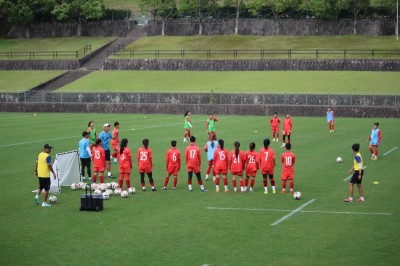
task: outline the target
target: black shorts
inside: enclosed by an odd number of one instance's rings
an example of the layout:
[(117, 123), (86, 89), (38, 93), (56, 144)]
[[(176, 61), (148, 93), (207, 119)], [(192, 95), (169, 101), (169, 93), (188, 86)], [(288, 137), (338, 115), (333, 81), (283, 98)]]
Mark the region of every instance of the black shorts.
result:
[(361, 179), (358, 179), (359, 175), (359, 171), (354, 171), (354, 172), (350, 180), (350, 183), (355, 184), (360, 184), (362, 183), (362, 179), (364, 171), (362, 171), (361, 175)]
[(38, 177), (39, 181), (39, 188), (41, 192), (44, 188), (45, 191), (49, 191), (51, 182), (50, 178), (46, 178)]
[(109, 150), (105, 150), (105, 159), (106, 161), (110, 161), (110, 150), (108, 149)]

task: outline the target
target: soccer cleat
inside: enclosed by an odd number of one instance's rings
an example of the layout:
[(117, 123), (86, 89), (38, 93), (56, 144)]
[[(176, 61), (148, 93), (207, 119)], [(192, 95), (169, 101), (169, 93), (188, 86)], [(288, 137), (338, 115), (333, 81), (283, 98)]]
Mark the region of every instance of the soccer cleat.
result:
[(276, 190), (273, 190), (273, 194), (276, 194)]
[(370, 159), (375, 160), (379, 159), (376, 157), (378, 156), (374, 156)]
[(176, 190), (176, 187), (173, 187), (172, 190)]
[(156, 188), (154, 188), (150, 189), (154, 192), (156, 191)]
[(268, 194), (268, 190), (265, 190), (264, 193), (266, 196)]
[(251, 186), (249, 190), (250, 192), (254, 192), (254, 190)]
[(294, 195), (292, 194), (294, 194), (294, 190), (290, 190), (290, 194)]
[(218, 193), (219, 192), (219, 188), (215, 190), (217, 191), (216, 192)]
[(90, 177), (87, 178), (89, 179), (87, 180), (92, 181), (92, 178)]
[(281, 147), (282, 148), (286, 147), (285, 146), (285, 143), (283, 143)]
[(194, 190), (190, 189), (187, 191), (191, 192)]
[(49, 207), (52, 205), (46, 202), (43, 202), (42, 205), (42, 207)]
[(40, 198), (36, 197), (34, 199), (35, 204), (39, 205), (39, 199)]
[(237, 188), (235, 186), (234, 191), (235, 192), (237, 192)]
[(283, 189), (282, 188), (281, 194), (286, 194), (286, 191)]
[(354, 200), (352, 198), (347, 198), (343, 200), (346, 202), (350, 203)]
[(85, 181), (87, 179), (84, 177), (82, 177), (82, 180)]
[(208, 181), (208, 175), (206, 175), (205, 180), (206, 181)]
[(163, 187), (162, 190), (167, 190), (167, 188), (165, 187)]
[(360, 202), (364, 202), (366, 200), (363, 198), (359, 198), (355, 201)]
[(224, 189), (224, 192), (229, 192), (229, 189), (225, 188), (227, 189)]
[(146, 190), (146, 188), (142, 188), (142, 192), (145, 192)]
[(200, 190), (202, 191), (200, 192), (207, 192), (209, 191), (205, 188)]

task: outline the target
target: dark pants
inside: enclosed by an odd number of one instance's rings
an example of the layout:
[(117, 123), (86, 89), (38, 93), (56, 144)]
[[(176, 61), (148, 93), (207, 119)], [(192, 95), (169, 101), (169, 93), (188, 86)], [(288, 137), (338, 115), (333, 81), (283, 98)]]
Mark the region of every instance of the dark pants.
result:
[(83, 178), (85, 174), (85, 166), (87, 169), (88, 177), (91, 177), (91, 159), (89, 158), (80, 158), (81, 162), (81, 174)]

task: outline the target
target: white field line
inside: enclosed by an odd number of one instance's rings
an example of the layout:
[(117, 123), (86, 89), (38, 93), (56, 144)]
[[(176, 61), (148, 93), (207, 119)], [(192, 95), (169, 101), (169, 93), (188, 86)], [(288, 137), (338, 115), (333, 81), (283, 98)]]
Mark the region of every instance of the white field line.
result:
[[(355, 215), (375, 215), (390, 216), (393, 214), (391, 213), (376, 213), (356, 212), (345, 212), (325, 211), (310, 211), (302, 210), (298, 212), (305, 213), (315, 213), (332, 214), (336, 214)], [(262, 211), (281, 212), (291, 212), (292, 210), (272, 209), (267, 209), (247, 208), (231, 208), (211, 207), (207, 207), (207, 209), (212, 210), (226, 210), (245, 211)]]
[[(31, 144), (41, 142), (48, 142), (57, 140), (61, 140), (75, 138), (79, 139), (79, 134), (75, 136), (70, 136), (58, 138), (49, 139), (32, 141), (28, 142), (12, 143), (13, 144), (0, 145), (0, 148), (10, 147), (28, 144)], [(173, 126), (182, 125), (182, 123), (172, 123), (174, 124), (156, 125), (139, 128), (135, 128), (135, 130), (143, 130), (147, 129), (156, 128), (166, 127)], [(126, 129), (128, 130), (120, 130), (124, 132), (127, 131), (131, 131), (131, 129)], [(196, 122), (203, 122), (203, 120), (199, 120), (197, 121), (193, 121)]]
[(315, 199), (311, 199), (311, 200), (307, 202), (291, 212), (280, 219), (271, 224), (272, 226), (277, 225), (285, 220), (289, 218), (295, 214), (300, 211), (307, 206), (315, 201)]
[[(342, 180), (345, 181), (349, 180), (352, 176), (352, 174), (350, 175), (344, 179)], [(367, 166), (365, 166), (364, 165), (363, 170), (367, 168)]]
[(399, 148), (397, 147), (395, 147), (383, 154), (383, 156), (389, 155), (388, 154), (397, 149)]

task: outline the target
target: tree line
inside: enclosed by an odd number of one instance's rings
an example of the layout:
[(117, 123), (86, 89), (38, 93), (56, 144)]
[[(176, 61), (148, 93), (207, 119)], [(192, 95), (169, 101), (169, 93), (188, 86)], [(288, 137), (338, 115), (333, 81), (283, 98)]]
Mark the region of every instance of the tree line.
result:
[[(329, 19), (352, 18), (355, 26), (359, 18), (392, 18), (396, 16), (396, 0), (131, 0), (138, 4), (142, 13), (151, 18), (158, 19), (162, 22), (162, 34), (164, 34), (165, 20), (180, 18), (196, 20), (199, 26), (199, 35), (202, 35), (203, 21), (211, 19), (235, 19), (235, 33), (238, 33), (239, 18), (268, 18), (276, 20), (278, 30), (279, 20), (289, 18), (298, 18), (322, 20)], [(33, 23), (45, 21), (76, 21), (79, 27), (87, 21), (104, 19), (106, 14), (103, 0), (0, 0), (0, 28), (5, 28), (6, 24), (10, 26), (20, 26), (27, 27)]]

